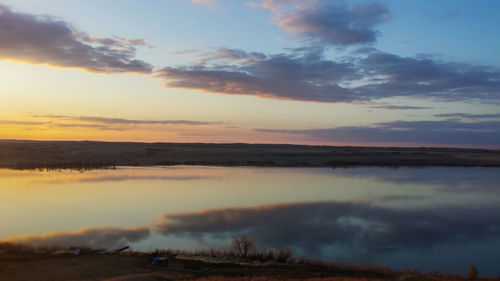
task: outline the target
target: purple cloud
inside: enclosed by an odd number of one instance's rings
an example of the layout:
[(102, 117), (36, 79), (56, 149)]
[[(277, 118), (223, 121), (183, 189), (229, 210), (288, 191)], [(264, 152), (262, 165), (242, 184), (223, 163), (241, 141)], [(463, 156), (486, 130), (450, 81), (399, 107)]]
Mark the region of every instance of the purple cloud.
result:
[(212, 235), (220, 237), (229, 237), (235, 233), (245, 233), (262, 244), (276, 248), (296, 246), (311, 250), (324, 248), (328, 245), (339, 244), (357, 245), (361, 242), (364, 248), (383, 241), (392, 245), (421, 249), (427, 249), (439, 243), (451, 243), (459, 241), (461, 237), (473, 237), (477, 239), (498, 235), (498, 228), (494, 227), (499, 222), (498, 207), (494, 205), (477, 207), (456, 207), (452, 206), (428, 208), (394, 209), (355, 202), (335, 202), (327, 201), (278, 204), (233, 208), (212, 209), (195, 212), (164, 214), (158, 223), (153, 227), (153, 231), (168, 235), (203, 237)]
[(164, 79), (166, 87), (196, 89), (211, 92), (235, 95), (251, 95), (279, 99), (286, 99), (329, 102), (348, 101), (353, 100), (353, 94), (350, 90), (339, 85), (343, 81), (350, 81), (361, 78), (351, 64), (347, 63), (324, 60), (321, 53), (289, 54), (281, 54), (269, 56), (261, 53), (249, 53), (242, 50), (237, 50), (224, 48), (205, 57), (205, 61), (199, 64), (176, 67), (166, 67), (156, 73), (157, 77)]
[(46, 64), (59, 67), (77, 68), (92, 72), (111, 73), (131, 72), (136, 73), (150, 73), (153, 68), (150, 64), (134, 58), (136, 54), (136, 46), (150, 46), (147, 42), (141, 39), (105, 38), (98, 38), (76, 30), (69, 23), (46, 16), (38, 16), (25, 13), (15, 12), (8, 7), (0, 4), (0, 59), (9, 59), (22, 61), (35, 64)]
[(377, 106), (371, 106), (370, 108), (375, 109), (379, 109), (398, 110), (413, 110), (428, 109), (432, 109), (432, 107), (414, 106), (408, 106), (390, 105), (375, 105)]
[(500, 117), (500, 113), (492, 114), (479, 114), (461, 113), (448, 113), (444, 114), (436, 114), (433, 116), (437, 117), (454, 118), (473, 119), (499, 119)]
[(296, 49), (288, 54), (269, 55), (235, 49), (222, 48), (215, 52), (198, 52), (199, 61), (192, 64), (164, 68), (157, 72), (156, 76), (164, 80), (167, 87), (191, 89), (196, 89), (208, 92), (235, 95), (252, 95), (266, 98), (324, 102), (345, 102), (368, 101), (391, 97), (422, 97), (450, 101), (476, 100), (497, 102), (500, 98), (500, 70), (492, 67), (480, 66), (456, 62), (443, 62), (428, 56), (402, 57), (373, 50), (361, 56), (351, 56), (336, 60), (326, 59), (322, 49), (310, 49), (306, 48)]
[(344, 46), (360, 44), (374, 43), (379, 34), (374, 28), (379, 24), (389, 20), (392, 16), (385, 4), (379, 3), (360, 4), (353, 7), (342, 1), (308, 1), (313, 3), (305, 7), (297, 8), (297, 3), (294, 9), (283, 12), (276, 12), (272, 20), (281, 28), (286, 31), (303, 36), (311, 40), (318, 40), (323, 43)]
[(447, 120), (443, 121), (397, 121), (382, 123), (377, 123), (367, 126), (349, 126), (319, 129), (299, 130), (265, 129), (256, 129), (259, 131), (273, 133), (282, 133), (301, 136), (311, 141), (334, 142), (373, 143), (400, 143), (437, 145), (441, 144), (462, 146), (463, 145), (490, 146), (498, 148), (500, 143), (500, 121), (494, 121), (470, 122), (469, 123), (452, 120)]
[(356, 88), (356, 92), (361, 96), (372, 97), (413, 96), (430, 97), (453, 101), (466, 99), (495, 100), (500, 99), (500, 70), (496, 68), (457, 62), (444, 62), (435, 60), (428, 56), (405, 57), (379, 52), (373, 52), (365, 58), (357, 62), (361, 72), (367, 77), (382, 77), (375, 83), (370, 83)]
[(245, 5), (254, 8), (261, 7), (271, 11), (272, 15), (272, 22), (279, 26), (283, 30), (306, 39), (328, 45), (347, 46), (361, 44), (369, 44), (375, 42), (380, 33), (374, 28), (378, 25), (389, 20), (393, 17), (386, 5), (382, 3), (372, 3), (353, 5), (349, 5), (347, 1), (309, 0), (263, 0), (259, 2), (246, 2)]

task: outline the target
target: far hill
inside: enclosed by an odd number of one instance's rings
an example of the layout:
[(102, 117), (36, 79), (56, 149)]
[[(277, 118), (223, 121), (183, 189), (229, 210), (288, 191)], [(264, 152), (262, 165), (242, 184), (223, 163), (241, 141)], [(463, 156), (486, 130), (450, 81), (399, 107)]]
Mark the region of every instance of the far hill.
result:
[(360, 166), (500, 166), (500, 150), (452, 148), (441, 148), (361, 147), (314, 146), (300, 145), (272, 144), (244, 144), (240, 143), (228, 144), (186, 143), (151, 143), (72, 141), (27, 141), (5, 140), (0, 142), (0, 168), (98, 168), (112, 166), (188, 165), (231, 166), (319, 167)]

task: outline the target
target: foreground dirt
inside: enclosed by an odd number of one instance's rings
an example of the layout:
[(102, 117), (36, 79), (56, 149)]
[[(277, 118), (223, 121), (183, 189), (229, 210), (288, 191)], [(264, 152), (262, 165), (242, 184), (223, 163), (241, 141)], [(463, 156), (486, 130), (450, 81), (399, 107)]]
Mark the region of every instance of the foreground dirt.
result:
[(133, 254), (123, 254), (103, 255), (93, 254), (77, 256), (69, 255), (52, 255), (10, 256), (0, 254), (0, 280), (5, 281), (64, 281), (68, 280), (79, 281), (101, 280), (112, 281), (145, 281), (180, 280), (219, 281), (237, 280), (242, 281), (286, 280), (295, 281), (301, 280), (318, 281), (329, 281), (396, 280), (467, 280), (461, 276), (433, 275), (425, 275), (414, 272), (401, 273), (382, 268), (368, 268), (352, 266), (314, 265), (292, 265), (272, 263), (253, 263), (206, 260), (201, 260), (183, 257), (171, 258), (168, 265), (156, 266), (151, 265), (147, 255)]
[(32, 168), (48, 166), (63, 167), (66, 163), (70, 168), (72, 163), (89, 163), (97, 168), (110, 163), (121, 166), (178, 165), (252, 166), (311, 167), (326, 166), (330, 167), (371, 165), (376, 166), (421, 166), (425, 165), (442, 166), (500, 166), (500, 150), (444, 148), (393, 148), (359, 147), (308, 146), (294, 145), (242, 144), (159, 143), (124, 143), (102, 142), (65, 142), (43, 141), (0, 141), (0, 167), (11, 168)]

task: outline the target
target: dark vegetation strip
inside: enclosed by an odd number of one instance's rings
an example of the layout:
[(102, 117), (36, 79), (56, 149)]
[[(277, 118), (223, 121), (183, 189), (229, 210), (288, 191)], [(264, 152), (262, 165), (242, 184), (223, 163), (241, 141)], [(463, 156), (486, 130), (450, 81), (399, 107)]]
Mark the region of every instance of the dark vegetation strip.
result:
[(15, 141), (0, 141), (0, 167), (26, 169), (75, 169), (79, 170), (109, 168), (117, 166), (192, 165), (223, 166), (301, 167), (333, 167), (356, 166), (469, 166), (500, 167), (500, 150), (420, 147), (411, 148), (393, 147), (353, 147), (317, 146), (274, 144), (214, 144), (192, 143), (127, 143), (111, 142)]

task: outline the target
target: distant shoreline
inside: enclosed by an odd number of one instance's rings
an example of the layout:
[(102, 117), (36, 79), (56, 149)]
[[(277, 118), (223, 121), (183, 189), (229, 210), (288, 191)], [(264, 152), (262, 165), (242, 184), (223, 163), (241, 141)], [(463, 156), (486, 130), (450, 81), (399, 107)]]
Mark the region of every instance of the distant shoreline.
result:
[(112, 142), (80, 141), (38, 141), (0, 140), (0, 168), (29, 169), (92, 169), (108, 168), (118, 166), (163, 166), (186, 165), (217, 166), (300, 167), (341, 167), (364, 166), (386, 166), (390, 167), (405, 166), (440, 166), (463, 167), (500, 167), (500, 150), (459, 148), (407, 147), (379, 147), (323, 146), (277, 144), (247, 144), (241, 143), (223, 144), (201, 143), (156, 143)]

